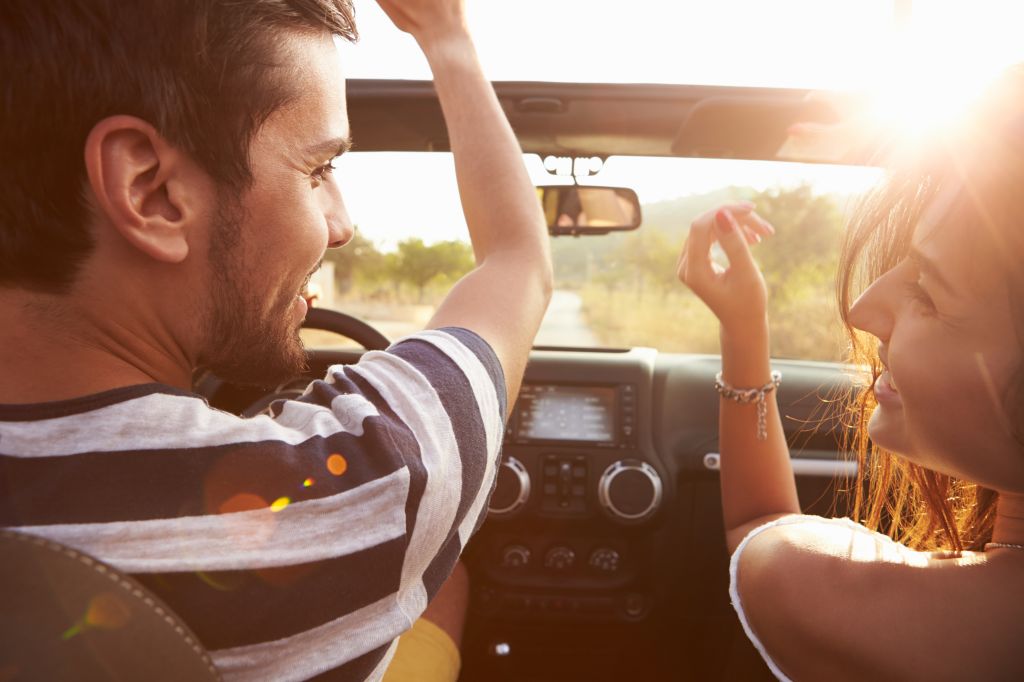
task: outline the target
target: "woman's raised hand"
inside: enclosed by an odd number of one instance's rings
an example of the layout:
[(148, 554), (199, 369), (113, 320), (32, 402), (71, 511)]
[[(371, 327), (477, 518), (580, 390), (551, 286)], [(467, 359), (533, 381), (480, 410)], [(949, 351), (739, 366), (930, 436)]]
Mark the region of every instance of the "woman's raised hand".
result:
[[(763, 324), (765, 320), (767, 293), (764, 279), (751, 254), (749, 245), (775, 233), (774, 228), (754, 212), (754, 205), (749, 202), (738, 202), (721, 206), (702, 215), (693, 222), (678, 263), (677, 273), (680, 280), (694, 291), (718, 318), (724, 330), (740, 331), (752, 324)], [(728, 267), (723, 267), (712, 260), (711, 248), (717, 240), (729, 261)]]

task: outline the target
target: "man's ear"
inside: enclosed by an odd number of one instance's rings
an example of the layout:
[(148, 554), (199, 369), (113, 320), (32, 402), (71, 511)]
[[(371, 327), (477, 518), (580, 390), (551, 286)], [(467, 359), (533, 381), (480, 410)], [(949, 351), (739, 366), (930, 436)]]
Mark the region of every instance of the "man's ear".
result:
[(95, 199), (95, 204), (101, 215), (122, 237), (139, 250), (158, 261), (176, 263), (183, 261), (189, 253), (188, 233), (190, 221), (199, 213), (189, 201), (198, 201), (201, 191), (194, 194), (185, 190), (196, 178), (196, 169), (186, 156), (167, 142), (148, 122), (132, 116), (118, 115), (101, 120), (90, 131), (85, 144), (85, 163), (89, 184)]

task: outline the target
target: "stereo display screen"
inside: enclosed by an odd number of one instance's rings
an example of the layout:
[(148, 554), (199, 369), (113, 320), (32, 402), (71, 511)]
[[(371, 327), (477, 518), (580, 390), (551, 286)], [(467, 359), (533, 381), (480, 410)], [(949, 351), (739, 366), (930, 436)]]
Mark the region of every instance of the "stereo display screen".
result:
[(615, 442), (615, 412), (616, 390), (612, 387), (565, 386), (532, 384), (522, 386), (518, 404), (519, 418), (517, 438), (529, 440), (558, 440), (603, 443)]

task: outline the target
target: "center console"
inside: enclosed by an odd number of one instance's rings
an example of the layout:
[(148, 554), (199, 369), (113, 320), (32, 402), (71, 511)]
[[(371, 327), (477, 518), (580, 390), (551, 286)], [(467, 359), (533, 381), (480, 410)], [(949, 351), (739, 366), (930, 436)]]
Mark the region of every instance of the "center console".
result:
[[(592, 380), (579, 374), (579, 363), (559, 362), (558, 351), (534, 354), (504, 436), (503, 456), (490, 504), (487, 523), (470, 545), (468, 556), (474, 576), (474, 610), (490, 619), (593, 623), (635, 623), (647, 618), (656, 600), (643, 587), (652, 583), (644, 578), (654, 555), (654, 536), (662, 512), (672, 496), (671, 480), (652, 447), (649, 421), (653, 371), (655, 352), (646, 348), (616, 353), (594, 353)], [(565, 374), (567, 365), (577, 368), (572, 375)]]

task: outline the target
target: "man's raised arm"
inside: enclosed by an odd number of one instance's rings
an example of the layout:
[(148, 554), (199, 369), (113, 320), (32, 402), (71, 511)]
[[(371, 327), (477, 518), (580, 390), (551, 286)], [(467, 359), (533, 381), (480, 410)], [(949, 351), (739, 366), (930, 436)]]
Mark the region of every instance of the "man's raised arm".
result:
[(465, 22), (463, 0), (377, 0), (398, 27), (415, 37), (430, 64), (447, 127), (454, 157), (461, 199), (478, 267), (461, 279), (447, 296), (429, 323), (429, 327), (458, 326), (468, 328), (483, 337), (494, 349), (506, 374), (509, 409), (515, 400), (532, 343), (550, 298), (552, 275), (546, 227), (537, 196), (523, 164), (521, 150), (489, 81), (485, 78)]

